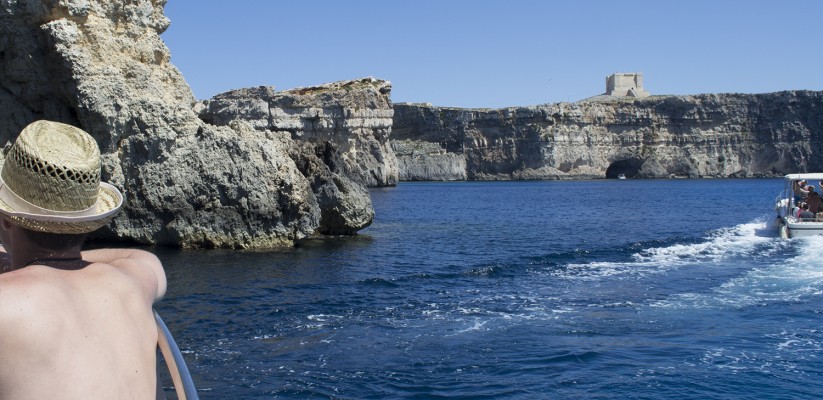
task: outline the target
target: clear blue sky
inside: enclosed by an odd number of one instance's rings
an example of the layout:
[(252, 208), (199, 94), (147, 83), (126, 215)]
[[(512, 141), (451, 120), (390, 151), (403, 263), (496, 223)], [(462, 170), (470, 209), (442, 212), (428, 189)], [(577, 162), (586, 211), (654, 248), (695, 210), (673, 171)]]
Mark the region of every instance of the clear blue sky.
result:
[(498, 1), (476, 0), (169, 0), (165, 10), (172, 24), (162, 37), (172, 52), (172, 61), (182, 72), (199, 100), (228, 90), (265, 85), (281, 90), (370, 76), (391, 81), (393, 102), (427, 102), (442, 106), (471, 107), (506, 107), (579, 100), (605, 92), (605, 77), (615, 72), (644, 72), (645, 88), (654, 94), (759, 93), (798, 89), (823, 90), (823, 1), (701, 0), (632, 0), (614, 1), (574, 0), (516, 0)]

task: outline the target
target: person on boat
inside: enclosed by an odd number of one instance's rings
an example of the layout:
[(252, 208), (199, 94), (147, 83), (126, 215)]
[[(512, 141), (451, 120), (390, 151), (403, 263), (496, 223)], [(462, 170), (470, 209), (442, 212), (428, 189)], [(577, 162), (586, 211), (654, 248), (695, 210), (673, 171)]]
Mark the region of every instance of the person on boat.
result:
[(798, 218), (800, 218), (800, 213), (803, 209), (803, 207), (805, 204), (805, 202), (801, 202), (803, 201), (796, 203), (796, 205), (792, 210), (792, 215)]
[(816, 217), (814, 212), (809, 211), (809, 206), (806, 202), (801, 205), (801, 209), (799, 213), (798, 212), (798, 217), (801, 221), (805, 222), (814, 221)]
[(0, 263), (0, 399), (153, 399), (157, 396), (156, 353), (158, 335), (152, 304), (164, 295), (166, 288), (165, 274), (159, 259), (149, 252), (135, 249), (101, 249), (80, 251), (87, 234), (107, 224), (121, 208), (124, 196), (115, 187), (100, 181), (100, 151), (94, 139), (81, 129), (56, 122), (37, 121), (24, 128), (10, 149), (0, 172)]
[(808, 194), (806, 198), (806, 202), (809, 208), (809, 211), (815, 214), (820, 211), (821, 206), (823, 202), (819, 193), (816, 192), (814, 187), (810, 185), (808, 188)]
[(804, 180), (797, 180), (799, 181), (794, 181), (793, 186), (794, 200), (795, 204), (799, 204), (800, 202), (804, 200), (808, 192), (805, 187), (807, 182)]

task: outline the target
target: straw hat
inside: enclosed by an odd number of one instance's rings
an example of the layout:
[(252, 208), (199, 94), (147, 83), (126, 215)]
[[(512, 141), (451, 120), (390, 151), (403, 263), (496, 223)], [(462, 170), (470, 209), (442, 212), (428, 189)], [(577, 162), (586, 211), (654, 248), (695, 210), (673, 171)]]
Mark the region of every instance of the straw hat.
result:
[(101, 162), (99, 149), (94, 139), (83, 130), (66, 124), (41, 120), (32, 123), (23, 129), (5, 159), (0, 176), (0, 211), (14, 223), (24, 228), (44, 232), (71, 234), (88, 233), (106, 225), (122, 206), (123, 196), (118, 189), (111, 185), (100, 181)]

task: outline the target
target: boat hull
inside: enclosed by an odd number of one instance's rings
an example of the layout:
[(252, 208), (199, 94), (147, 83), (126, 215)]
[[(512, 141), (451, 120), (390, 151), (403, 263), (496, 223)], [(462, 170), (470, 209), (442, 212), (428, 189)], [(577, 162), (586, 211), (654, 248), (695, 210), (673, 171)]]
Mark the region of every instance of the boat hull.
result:
[(787, 234), (789, 238), (805, 237), (819, 235), (823, 234), (823, 223), (819, 222), (800, 222), (796, 223), (787, 223)]

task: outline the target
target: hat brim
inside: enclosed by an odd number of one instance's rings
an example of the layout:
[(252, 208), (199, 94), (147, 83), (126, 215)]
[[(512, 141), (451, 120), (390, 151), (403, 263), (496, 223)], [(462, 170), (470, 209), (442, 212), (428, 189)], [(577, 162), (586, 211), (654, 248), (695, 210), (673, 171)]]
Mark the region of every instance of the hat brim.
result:
[[(124, 200), (122, 193), (115, 187), (107, 183), (101, 182), (99, 187), (95, 211), (87, 215), (77, 216), (23, 212), (16, 209), (0, 198), (0, 213), (6, 216), (13, 223), (24, 228), (36, 231), (66, 234), (75, 234), (88, 233), (96, 230), (109, 223), (122, 207)], [(5, 184), (0, 178), (0, 186)]]

